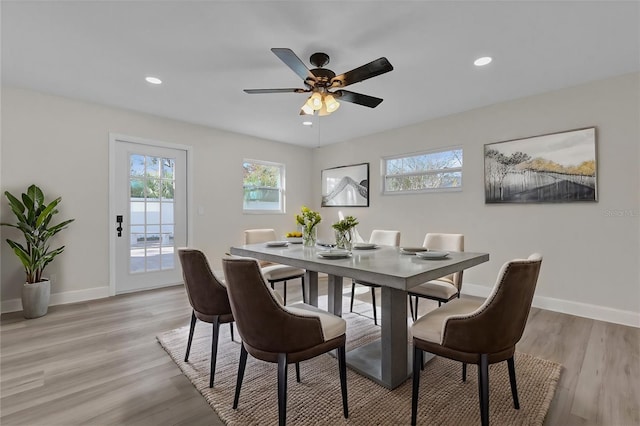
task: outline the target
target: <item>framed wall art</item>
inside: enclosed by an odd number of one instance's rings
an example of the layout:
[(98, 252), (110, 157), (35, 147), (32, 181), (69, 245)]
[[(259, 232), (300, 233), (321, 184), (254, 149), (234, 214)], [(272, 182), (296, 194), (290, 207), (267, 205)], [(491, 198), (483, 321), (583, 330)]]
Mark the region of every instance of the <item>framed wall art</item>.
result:
[(485, 203), (553, 203), (564, 202), (597, 201), (596, 127), (586, 128), (507, 141), (488, 144), (484, 145), (485, 183)]
[(322, 207), (369, 207), (369, 163), (358, 164), (331, 168), (322, 170), (321, 174), (322, 186)]

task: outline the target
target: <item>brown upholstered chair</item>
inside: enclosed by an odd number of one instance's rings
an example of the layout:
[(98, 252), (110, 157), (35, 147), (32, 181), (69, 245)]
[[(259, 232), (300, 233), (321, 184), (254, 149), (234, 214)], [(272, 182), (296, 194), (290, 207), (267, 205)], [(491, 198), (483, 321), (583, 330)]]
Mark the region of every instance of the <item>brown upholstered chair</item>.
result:
[[(370, 237), (369, 243), (380, 245), (385, 245), (398, 247), (400, 244), (401, 233), (399, 231), (391, 230), (373, 230)], [(374, 324), (377, 325), (377, 311), (375, 293), (375, 289), (380, 287), (379, 285), (360, 281), (353, 280), (352, 283), (350, 307), (350, 312), (353, 312), (353, 307), (355, 292), (355, 285), (358, 284), (368, 286), (371, 288), (371, 294), (373, 310)]]
[(508, 262), (503, 265), (498, 275), (497, 281), (488, 298), (484, 301), (464, 299), (457, 299), (419, 318), (411, 327), (414, 348), (412, 410), (411, 419), (412, 425), (416, 425), (419, 385), (423, 354), (424, 351), (462, 362), (463, 366), (463, 380), (466, 380), (466, 363), (478, 364), (479, 398), (480, 402), (481, 424), (485, 426), (489, 425), (489, 402), (488, 365), (507, 360), (512, 395), (515, 409), (519, 409), (514, 358), (515, 346), (522, 336), (530, 309), (543, 256), (534, 253), (527, 259), (519, 259)]
[[(306, 299), (304, 284), (304, 270), (287, 265), (279, 264), (266, 261), (259, 261), (263, 275), (270, 284), (272, 289), (275, 289), (275, 283), (279, 282), (283, 282), (283, 296), (284, 304), (286, 304), (287, 281), (298, 278), (301, 278), (302, 295), (303, 303)], [(276, 233), (274, 229), (251, 229), (244, 231), (244, 244), (255, 244), (273, 241), (277, 239)]]
[[(419, 298), (425, 298), (437, 301), (439, 307), (452, 299), (457, 297), (459, 298), (462, 285), (463, 270), (444, 277), (424, 283), (410, 289), (409, 293), (410, 309), (413, 320), (415, 321), (418, 315), (418, 304)], [(464, 251), (464, 236), (460, 234), (427, 233), (424, 241), (423, 246), (431, 250), (436, 250), (460, 252)], [(412, 297), (415, 297), (415, 304), (412, 303)]]
[(212, 324), (212, 341), (210, 367), (210, 380), (209, 387), (213, 387), (217, 354), (219, 327), (221, 323), (230, 323), (231, 337), (233, 341), (233, 317), (225, 285), (219, 281), (213, 273), (205, 256), (200, 250), (184, 248), (179, 248), (178, 253), (182, 268), (185, 287), (189, 301), (193, 309), (186, 352), (184, 361), (188, 362), (189, 355), (196, 323), (196, 319)]
[(283, 426), (286, 422), (287, 379), (287, 364), (299, 363), (337, 348), (344, 417), (348, 418), (345, 347), (346, 337), (346, 323), (343, 319), (314, 307), (301, 303), (286, 307), (274, 297), (274, 293), (266, 284), (256, 259), (234, 257), (223, 260), (223, 267), (233, 313), (242, 342), (239, 366), (233, 408), (237, 408), (248, 352), (257, 359), (278, 364), (278, 394), (279, 424)]

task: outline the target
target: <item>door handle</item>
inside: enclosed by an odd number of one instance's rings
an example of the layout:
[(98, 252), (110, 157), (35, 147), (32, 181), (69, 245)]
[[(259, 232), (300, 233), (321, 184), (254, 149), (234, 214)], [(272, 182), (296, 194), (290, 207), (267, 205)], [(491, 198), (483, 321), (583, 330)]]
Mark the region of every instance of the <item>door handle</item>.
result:
[(117, 233), (117, 237), (121, 237), (122, 235), (122, 229), (123, 231), (122, 225), (123, 219), (123, 215), (117, 215), (116, 217), (116, 221), (118, 225), (118, 226), (116, 229)]

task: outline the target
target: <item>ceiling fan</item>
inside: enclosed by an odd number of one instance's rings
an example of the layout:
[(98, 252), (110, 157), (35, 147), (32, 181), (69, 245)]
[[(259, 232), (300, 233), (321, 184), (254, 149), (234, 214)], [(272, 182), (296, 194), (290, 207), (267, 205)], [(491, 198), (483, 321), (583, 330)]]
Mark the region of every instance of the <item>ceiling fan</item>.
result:
[(383, 99), (341, 89), (349, 85), (392, 71), (393, 67), (385, 57), (380, 58), (342, 74), (337, 75), (331, 70), (323, 67), (329, 63), (329, 56), (325, 53), (318, 52), (311, 55), (310, 62), (315, 68), (310, 70), (292, 50), (287, 48), (272, 48), (271, 51), (299, 76), (303, 79), (305, 88), (257, 89), (244, 89), (245, 93), (254, 94), (279, 93), (312, 93), (300, 110), (300, 115), (314, 115), (317, 111), (319, 116), (327, 115), (337, 110), (340, 105), (337, 99), (373, 108), (379, 105)]

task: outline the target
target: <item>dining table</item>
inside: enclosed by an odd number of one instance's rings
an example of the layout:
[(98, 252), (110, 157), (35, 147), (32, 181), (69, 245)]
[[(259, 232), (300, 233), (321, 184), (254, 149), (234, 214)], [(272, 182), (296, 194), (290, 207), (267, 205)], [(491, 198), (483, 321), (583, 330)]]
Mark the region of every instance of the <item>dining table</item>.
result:
[(389, 389), (394, 389), (411, 376), (411, 362), (408, 335), (407, 294), (412, 287), (489, 261), (489, 253), (461, 252), (452, 252), (438, 259), (424, 259), (403, 248), (391, 246), (376, 246), (372, 248), (358, 250), (354, 248), (347, 256), (327, 258), (323, 257), (330, 248), (318, 246), (310, 247), (299, 244), (275, 244), (261, 243), (231, 247), (230, 254), (298, 267), (305, 270), (304, 283), (308, 304), (318, 307), (318, 273), (327, 274), (327, 311), (342, 317), (343, 278), (348, 278), (381, 286), (381, 339), (349, 351), (347, 355), (347, 363), (352, 369)]

